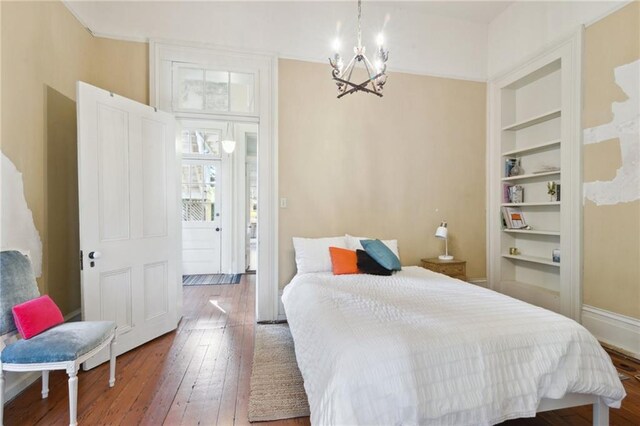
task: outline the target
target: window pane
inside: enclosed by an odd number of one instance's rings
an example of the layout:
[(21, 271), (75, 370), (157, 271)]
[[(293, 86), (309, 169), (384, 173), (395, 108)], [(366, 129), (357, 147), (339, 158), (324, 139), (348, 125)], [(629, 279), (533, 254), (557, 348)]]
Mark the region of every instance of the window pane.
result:
[(178, 90), (178, 101), (177, 105), (178, 109), (202, 110), (204, 105), (204, 70), (200, 69), (186, 68), (178, 68), (177, 74)]
[(220, 141), (219, 143), (220, 136), (218, 133), (210, 132), (204, 132), (204, 139), (203, 154), (218, 156), (220, 156)]
[(231, 102), (230, 110), (234, 112), (254, 112), (254, 74), (238, 73), (231, 72), (230, 75), (230, 96)]
[(213, 221), (215, 218), (216, 210), (215, 201), (218, 165), (216, 164), (207, 164), (203, 165), (195, 164), (190, 165), (183, 165), (182, 170), (182, 221)]
[(205, 97), (205, 109), (209, 111), (229, 111), (229, 76), (227, 72), (212, 71), (206, 70)]

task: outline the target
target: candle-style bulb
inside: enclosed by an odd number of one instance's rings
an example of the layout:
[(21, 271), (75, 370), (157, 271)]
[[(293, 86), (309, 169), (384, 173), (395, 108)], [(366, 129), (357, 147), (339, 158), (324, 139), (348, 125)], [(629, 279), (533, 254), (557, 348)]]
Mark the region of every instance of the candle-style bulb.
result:
[(337, 38), (335, 38), (332, 45), (333, 49), (333, 51), (337, 53), (340, 50), (341, 46), (340, 40)]

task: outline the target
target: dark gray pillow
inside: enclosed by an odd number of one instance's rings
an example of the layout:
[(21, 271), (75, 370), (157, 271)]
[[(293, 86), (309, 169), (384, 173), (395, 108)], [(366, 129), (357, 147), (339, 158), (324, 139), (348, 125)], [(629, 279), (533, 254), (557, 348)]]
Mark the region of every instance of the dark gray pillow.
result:
[(381, 265), (374, 259), (364, 250), (360, 250), (356, 250), (357, 260), (357, 265), (360, 272), (366, 274), (388, 276), (392, 275), (393, 271), (385, 268)]

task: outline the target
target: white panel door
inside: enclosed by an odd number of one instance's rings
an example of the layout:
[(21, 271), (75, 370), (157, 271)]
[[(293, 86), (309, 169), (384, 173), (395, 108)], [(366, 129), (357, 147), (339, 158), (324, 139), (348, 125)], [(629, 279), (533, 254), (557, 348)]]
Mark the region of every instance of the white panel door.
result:
[(187, 275), (196, 274), (216, 274), (221, 272), (221, 241), (222, 229), (221, 186), (221, 160), (183, 160), (182, 167), (182, 239), (183, 245), (182, 264), (183, 274)]
[[(114, 320), (117, 324), (117, 352), (121, 354), (176, 328), (180, 316), (182, 296), (180, 264), (180, 232), (178, 175), (180, 160), (173, 116), (79, 81), (77, 87), (80, 239), (83, 266), (81, 274), (83, 320)], [(85, 368), (91, 368), (107, 360), (105, 352), (85, 363)]]

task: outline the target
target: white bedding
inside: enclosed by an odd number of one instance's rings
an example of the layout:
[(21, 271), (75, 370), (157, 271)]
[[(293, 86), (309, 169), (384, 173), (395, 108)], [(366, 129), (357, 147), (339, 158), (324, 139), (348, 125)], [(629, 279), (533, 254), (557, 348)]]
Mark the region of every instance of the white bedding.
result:
[(298, 274), (285, 289), (282, 297), (295, 345), (295, 350), (310, 405), (312, 425), (387, 425), (406, 424), (465, 425), (494, 424), (510, 418), (534, 416), (541, 398), (561, 398), (567, 393), (582, 393), (602, 396), (607, 405), (618, 408), (625, 395), (624, 389), (608, 356), (589, 332), (573, 320), (495, 292), (417, 267), (407, 267), (390, 278), (365, 275), (334, 276), (330, 273)]

